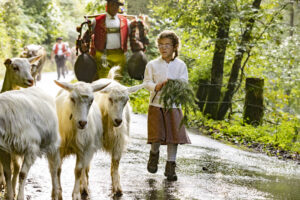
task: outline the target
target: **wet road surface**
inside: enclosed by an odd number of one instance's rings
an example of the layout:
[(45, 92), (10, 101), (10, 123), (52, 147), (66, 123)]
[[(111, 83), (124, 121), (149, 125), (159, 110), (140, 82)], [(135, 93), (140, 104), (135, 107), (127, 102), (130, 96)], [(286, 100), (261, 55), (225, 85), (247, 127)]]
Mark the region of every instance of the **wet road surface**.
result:
[[(146, 144), (147, 130), (147, 116), (132, 114), (130, 137), (127, 150), (121, 160), (120, 169), (121, 182), (124, 195), (118, 198), (111, 196), (110, 161), (110, 156), (100, 151), (93, 158), (89, 175), (90, 199), (94, 200), (117, 199), (127, 200), (136, 199), (157, 200), (174, 199), (182, 200), (201, 199), (205, 200), (214, 199), (247, 199), (251, 200), (256, 199), (300, 199), (300, 165), (292, 161), (283, 161), (276, 158), (257, 153), (253, 153), (241, 150), (224, 144), (201, 135), (202, 134), (188, 130), (192, 145), (179, 145), (177, 157), (177, 168), (178, 182), (168, 182), (163, 175), (167, 155), (166, 150), (166, 146), (161, 146), (161, 149), (158, 172), (154, 175), (147, 172), (146, 166), (149, 154), (150, 146)], [(39, 158), (32, 167), (28, 176), (25, 192), (27, 200), (46, 200), (50, 199), (51, 193), (51, 181), (47, 161), (43, 158)], [(71, 156), (63, 161), (61, 180), (63, 191), (63, 198), (66, 200), (71, 200), (72, 192), (74, 184), (74, 175), (75, 157)], [(53, 95), (57, 94), (58, 88), (53, 82), (56, 76), (55, 72), (43, 75), (43, 81), (37, 84)], [(66, 79), (67, 82), (72, 79), (71, 74)]]

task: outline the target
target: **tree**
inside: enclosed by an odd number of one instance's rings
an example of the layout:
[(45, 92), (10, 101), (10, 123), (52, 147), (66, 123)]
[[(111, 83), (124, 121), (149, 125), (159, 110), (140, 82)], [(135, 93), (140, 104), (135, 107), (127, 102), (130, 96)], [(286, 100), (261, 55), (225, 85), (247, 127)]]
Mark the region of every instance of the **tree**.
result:
[(214, 1), (210, 2), (215, 6), (212, 9), (212, 14), (217, 18), (216, 22), (217, 30), (216, 34), (214, 54), (212, 62), (211, 75), (211, 82), (207, 99), (207, 101), (204, 113), (210, 115), (214, 119), (218, 118), (217, 117), (218, 104), (221, 94), (221, 90), (223, 82), (223, 71), (225, 59), (226, 50), (229, 39), (229, 35), (231, 18), (231, 13), (232, 9), (231, 6), (232, 0), (226, 0), (224, 1), (220, 1), (216, 2)]
[(226, 113), (231, 105), (232, 98), (234, 94), (236, 87), (238, 79), (238, 76), (241, 69), (242, 62), (244, 55), (248, 50), (249, 52), (249, 44), (251, 41), (251, 32), (252, 32), (256, 17), (255, 16), (260, 8), (261, 0), (254, 0), (252, 6), (253, 11), (253, 15), (248, 19), (246, 26), (246, 28), (242, 35), (240, 44), (238, 46), (237, 53), (236, 51), (234, 62), (232, 66), (231, 72), (224, 98), (223, 99), (221, 103), (220, 108), (218, 112), (218, 117), (217, 117), (219, 120), (224, 119)]

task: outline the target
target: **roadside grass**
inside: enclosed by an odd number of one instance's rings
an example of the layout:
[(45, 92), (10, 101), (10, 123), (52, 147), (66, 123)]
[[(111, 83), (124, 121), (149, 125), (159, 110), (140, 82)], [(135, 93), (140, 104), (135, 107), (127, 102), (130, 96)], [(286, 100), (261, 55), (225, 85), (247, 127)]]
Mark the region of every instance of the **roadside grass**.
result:
[[(215, 139), (223, 141), (245, 149), (265, 153), (271, 156), (276, 156), (283, 159), (287, 159), (298, 160), (300, 163), (300, 136), (299, 132), (300, 128), (300, 121), (295, 117), (290, 116), (280, 119), (280, 123), (276, 124), (264, 123), (263, 125), (255, 127), (251, 125), (245, 124), (238, 118), (235, 119), (218, 121), (206, 118), (199, 110), (195, 112), (189, 112), (188, 119), (188, 127), (199, 130), (201, 134), (207, 135)], [(147, 113), (149, 98), (149, 92), (143, 89), (131, 95), (130, 101), (134, 113)]]

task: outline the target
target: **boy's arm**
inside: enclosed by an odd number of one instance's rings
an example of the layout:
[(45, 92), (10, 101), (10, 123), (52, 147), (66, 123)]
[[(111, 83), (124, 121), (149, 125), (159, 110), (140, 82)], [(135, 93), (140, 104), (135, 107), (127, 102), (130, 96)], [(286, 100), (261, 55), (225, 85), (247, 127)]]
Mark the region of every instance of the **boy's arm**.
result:
[(181, 69), (180, 75), (179, 79), (183, 81), (188, 82), (188, 72), (187, 67), (185, 63), (183, 63), (183, 67)]
[(150, 91), (150, 92), (154, 92), (155, 90), (156, 83), (154, 83), (152, 75), (152, 68), (150, 63), (148, 63), (146, 67), (144, 75), (144, 79), (143, 81), (146, 89)]

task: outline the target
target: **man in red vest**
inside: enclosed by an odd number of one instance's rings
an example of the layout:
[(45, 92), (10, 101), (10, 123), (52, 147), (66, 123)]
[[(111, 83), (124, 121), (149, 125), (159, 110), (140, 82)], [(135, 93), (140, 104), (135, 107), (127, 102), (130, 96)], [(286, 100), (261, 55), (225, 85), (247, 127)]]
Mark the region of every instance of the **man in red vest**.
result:
[(97, 64), (97, 68), (98, 78), (106, 78), (111, 67), (116, 66), (121, 66), (121, 74), (123, 74), (123, 70), (126, 62), (125, 52), (127, 51), (127, 44), (129, 28), (129, 23), (125, 17), (119, 14), (117, 14), (120, 8), (125, 3), (121, 0), (107, 0), (107, 10), (106, 14), (98, 15), (93, 22), (93, 30), (94, 34), (93, 37), (93, 41), (91, 53), (94, 57)]
[(66, 55), (68, 52), (67, 46), (62, 41), (62, 37), (58, 37), (56, 40), (56, 44), (53, 45), (51, 56), (51, 59), (55, 58), (55, 60), (57, 68), (57, 80), (61, 79), (60, 78), (61, 73), (62, 75), (65, 79), (65, 69)]

